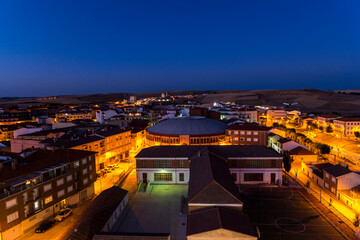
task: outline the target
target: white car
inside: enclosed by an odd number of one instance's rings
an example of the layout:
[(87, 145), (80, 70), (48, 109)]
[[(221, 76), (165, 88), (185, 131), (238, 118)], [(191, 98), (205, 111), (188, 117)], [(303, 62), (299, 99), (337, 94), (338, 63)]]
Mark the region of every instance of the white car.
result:
[(62, 209), (59, 213), (55, 218), (56, 221), (62, 221), (66, 218), (72, 214), (72, 209), (68, 208), (64, 208), (66, 209)]

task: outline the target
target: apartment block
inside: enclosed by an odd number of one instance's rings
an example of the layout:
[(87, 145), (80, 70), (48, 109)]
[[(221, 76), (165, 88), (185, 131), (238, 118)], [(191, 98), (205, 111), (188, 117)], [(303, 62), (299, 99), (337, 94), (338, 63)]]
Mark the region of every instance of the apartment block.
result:
[(61, 150), (42, 150), (38, 149), (21, 155), (10, 153), (0, 152), (0, 229), (1, 239), (14, 239), (22, 234), (30, 228), (46, 219), (55, 216), (63, 207), (74, 205), (90, 196), (94, 193), (94, 181), (96, 180), (95, 165), (95, 152), (74, 150), (67, 149)]

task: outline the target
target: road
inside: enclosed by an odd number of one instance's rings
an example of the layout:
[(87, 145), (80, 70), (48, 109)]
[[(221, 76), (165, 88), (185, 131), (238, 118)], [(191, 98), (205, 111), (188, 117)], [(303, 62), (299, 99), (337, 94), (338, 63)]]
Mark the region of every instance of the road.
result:
[[(16, 240), (64, 240), (68, 239), (70, 235), (76, 227), (82, 220), (85, 215), (85, 213), (92, 201), (95, 197), (86, 200), (78, 204), (77, 204), (76, 208), (73, 208), (73, 214), (62, 222), (57, 222), (56, 225), (44, 233), (34, 233), (37, 226), (28, 229), (26, 233)], [(125, 165), (122, 166), (122, 167), (110, 173), (105, 177), (96, 181), (94, 186), (98, 186), (98, 193), (100, 193), (100, 186), (102, 191), (113, 186), (115, 181), (117, 181), (119, 176), (124, 169)], [(128, 176), (121, 187), (129, 191), (129, 199), (133, 196), (137, 189), (136, 174), (135, 168)]]

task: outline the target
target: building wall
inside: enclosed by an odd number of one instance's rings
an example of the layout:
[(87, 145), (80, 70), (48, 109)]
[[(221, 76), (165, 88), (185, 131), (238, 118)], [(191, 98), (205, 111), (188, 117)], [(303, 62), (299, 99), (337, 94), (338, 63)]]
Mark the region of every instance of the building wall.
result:
[(349, 189), (358, 186), (360, 183), (360, 175), (356, 173), (352, 172), (338, 177), (337, 176), (338, 182), (337, 188), (340, 189)]
[(115, 224), (117, 220), (120, 216), (124, 210), (126, 206), (128, 203), (128, 193), (124, 198), (119, 204), (112, 215), (104, 226), (101, 232), (110, 232), (112, 228)]
[[(282, 182), (282, 169), (276, 168), (230, 168), (231, 175), (232, 174), (236, 174), (236, 179), (235, 183), (238, 184), (270, 184), (271, 182), (271, 173), (275, 173), (275, 180), (274, 184), (281, 184)], [(245, 181), (245, 179), (244, 174), (248, 174), (246, 173), (259, 173), (263, 174), (263, 180), (261, 181)]]
[(268, 136), (267, 131), (262, 131), (242, 130), (226, 130), (226, 136), (230, 136), (230, 142), (234, 145), (260, 145), (267, 146), (268, 144)]
[[(186, 184), (189, 182), (190, 172), (189, 174), (189, 169), (183, 168), (184, 169), (174, 168), (169, 168), (165, 169), (157, 168), (137, 168), (137, 178), (138, 182), (142, 182), (144, 180), (143, 177), (143, 173), (147, 173), (147, 180), (151, 182), (152, 183), (175, 184)], [(160, 174), (167, 173), (171, 173), (172, 175), (172, 181), (155, 181), (154, 176), (155, 173), (162, 173)], [(180, 181), (180, 175), (179, 177), (180, 172), (184, 174), (184, 181)]]

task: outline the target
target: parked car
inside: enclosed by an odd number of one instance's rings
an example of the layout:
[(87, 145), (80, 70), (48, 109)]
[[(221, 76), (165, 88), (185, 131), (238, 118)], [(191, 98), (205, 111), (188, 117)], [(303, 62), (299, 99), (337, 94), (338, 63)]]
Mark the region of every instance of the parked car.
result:
[(35, 231), (35, 233), (42, 233), (44, 232), (55, 225), (55, 220), (48, 220), (46, 221), (45, 221), (38, 226)]
[(64, 208), (66, 209), (62, 209), (59, 213), (55, 218), (56, 221), (62, 221), (66, 218), (72, 214), (72, 209), (68, 208)]

